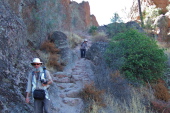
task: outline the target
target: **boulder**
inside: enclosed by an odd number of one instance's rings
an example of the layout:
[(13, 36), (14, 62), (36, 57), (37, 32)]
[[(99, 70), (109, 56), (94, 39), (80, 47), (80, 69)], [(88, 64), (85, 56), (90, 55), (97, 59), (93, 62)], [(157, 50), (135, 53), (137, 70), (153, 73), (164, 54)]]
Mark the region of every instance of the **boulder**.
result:
[(69, 46), (68, 38), (67, 37), (63, 32), (59, 31), (53, 31), (55, 32), (51, 33), (51, 35), (49, 35), (48, 39), (56, 45), (56, 47), (60, 49), (59, 55), (60, 53), (61, 57), (61, 61), (59, 61), (65, 64), (65, 65), (70, 64), (72, 64), (73, 60), (74, 62), (76, 58), (77, 58), (75, 54), (72, 52), (70, 47)]

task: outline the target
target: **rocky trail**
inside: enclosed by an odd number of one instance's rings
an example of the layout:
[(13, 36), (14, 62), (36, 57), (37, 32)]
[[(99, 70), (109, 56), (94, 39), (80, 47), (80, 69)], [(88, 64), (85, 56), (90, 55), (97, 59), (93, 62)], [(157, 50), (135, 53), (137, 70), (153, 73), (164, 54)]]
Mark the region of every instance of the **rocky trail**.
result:
[[(81, 113), (83, 109), (83, 101), (78, 95), (85, 85), (91, 83), (93, 80), (93, 71), (91, 65), (91, 61), (84, 58), (80, 58), (79, 55), (80, 57), (79, 47), (76, 47), (74, 51), (79, 58), (76, 61), (73, 67), (63, 72), (58, 72), (53, 75), (54, 85), (56, 85), (55, 88), (57, 85), (57, 89), (52, 88), (52, 93), (51, 95), (53, 109), (52, 107), (52, 113)], [(91, 44), (91, 42), (89, 42), (89, 47)]]

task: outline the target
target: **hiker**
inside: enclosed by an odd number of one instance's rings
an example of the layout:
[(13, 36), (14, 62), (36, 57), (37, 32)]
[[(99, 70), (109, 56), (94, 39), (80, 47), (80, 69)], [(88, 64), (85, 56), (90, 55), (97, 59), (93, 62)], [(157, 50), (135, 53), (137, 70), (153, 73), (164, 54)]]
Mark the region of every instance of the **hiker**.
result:
[(50, 100), (48, 92), (48, 88), (52, 83), (53, 82), (49, 71), (42, 67), (43, 62), (41, 62), (39, 58), (34, 58), (32, 63), (30, 64), (34, 67), (33, 68), (30, 72), (28, 76), (28, 79), (26, 93), (26, 103), (29, 103), (30, 101), (30, 96), (32, 92), (32, 96), (34, 99), (34, 112), (37, 113), (43, 113), (44, 110), (44, 113), (51, 113), (50, 110)]
[(81, 54), (81, 58), (85, 58), (87, 45), (87, 39), (84, 39), (84, 42), (81, 43), (81, 47), (80, 50)]

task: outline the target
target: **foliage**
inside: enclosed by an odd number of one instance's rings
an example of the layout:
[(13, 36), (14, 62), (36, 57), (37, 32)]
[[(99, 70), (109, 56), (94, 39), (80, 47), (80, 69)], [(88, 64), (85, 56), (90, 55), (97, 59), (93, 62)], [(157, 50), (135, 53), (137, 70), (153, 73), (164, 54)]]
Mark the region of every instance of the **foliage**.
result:
[[(90, 112), (91, 113), (156, 113), (158, 112), (153, 111), (150, 105), (150, 101), (149, 103), (148, 100), (153, 100), (153, 96), (151, 95), (153, 95), (151, 91), (144, 87), (141, 87), (137, 89), (133, 88), (133, 90), (131, 92), (132, 97), (129, 99), (132, 101), (128, 102), (126, 100), (119, 102), (116, 97), (111, 94), (113, 93), (105, 94), (104, 97), (104, 102), (106, 103), (107, 107), (102, 107), (98, 106), (95, 104), (93, 105), (91, 109), (94, 111)], [(163, 113), (164, 112), (160, 112), (158, 113)], [(144, 100), (148, 99), (147, 100), (147, 101)], [(87, 113), (86, 111), (85, 113)]]
[(126, 30), (126, 24), (123, 23), (123, 22), (117, 13), (115, 13), (111, 20), (112, 23), (108, 25), (107, 33), (108, 33), (110, 38), (117, 34), (118, 33), (122, 32)]
[(51, 53), (58, 53), (60, 50), (59, 49), (55, 47), (55, 44), (49, 41), (46, 41), (41, 45), (40, 50), (44, 50)]
[(91, 26), (89, 32), (90, 34), (95, 35), (96, 33), (97, 27), (95, 26)]
[(165, 83), (161, 80), (159, 80), (159, 83), (154, 86), (153, 87), (154, 91), (155, 89), (155, 93), (154, 94), (157, 99), (162, 100), (168, 102), (169, 98), (170, 100), (170, 95), (167, 88), (165, 87)]
[(103, 100), (102, 95), (105, 93), (103, 92), (105, 91), (96, 89), (93, 83), (89, 84), (86, 84), (82, 91), (79, 93), (79, 96), (86, 102), (88, 102), (88, 108), (84, 110), (87, 111), (92, 111), (92, 109), (91, 109), (94, 103), (98, 106), (105, 106), (104, 102), (103, 104)]
[(114, 15), (111, 19), (111, 22), (114, 23), (122, 23), (123, 21), (120, 17), (118, 13), (114, 13)]
[(167, 58), (165, 54), (163, 49), (160, 49), (156, 43), (156, 41), (152, 40), (147, 36), (135, 30), (131, 29), (123, 33), (120, 33), (113, 37), (106, 52), (106, 61), (109, 66), (113, 69), (116, 69), (121, 71), (121, 73), (124, 73), (125, 77), (127, 77), (129, 80), (137, 82), (137, 81), (142, 82), (146, 81), (145, 82), (157, 80), (159, 78), (163, 77), (163, 72), (166, 66), (165, 62), (167, 61)]
[(43, 42), (40, 48), (40, 50), (44, 51), (50, 54), (48, 57), (48, 59), (47, 66), (50, 67), (54, 67), (58, 70), (62, 71), (63, 69), (63, 65), (65, 64), (59, 63), (59, 55), (57, 54), (61, 51), (59, 49), (55, 47), (55, 44), (49, 41), (45, 41), (44, 44)]
[(63, 64), (58, 62), (59, 58), (60, 57), (56, 54), (50, 54), (48, 61), (47, 66), (51, 67), (55, 67), (57, 70), (62, 71), (63, 69)]
[(74, 47), (78, 46), (78, 43), (79, 45), (82, 41), (82, 38), (78, 35), (72, 32), (73, 33), (69, 32), (65, 32), (65, 33), (67, 36), (69, 40), (69, 44), (71, 48), (76, 48)]
[(170, 9), (170, 3), (166, 8), (169, 12)]
[(105, 33), (103, 32), (101, 32), (97, 34), (93, 37), (92, 36), (92, 41), (95, 42), (107, 42), (108, 40), (108, 39)]
[(156, 111), (154, 112), (161, 113), (170, 113), (170, 106), (169, 108), (170, 104), (168, 102), (164, 103), (166, 102), (159, 101), (153, 100), (155, 101), (151, 101), (151, 104), (152, 108)]
[(156, 8), (156, 6), (152, 6), (154, 5), (151, 6), (146, 8), (143, 13), (144, 18), (149, 18), (147, 17), (154, 19), (161, 14), (162, 14), (162, 9), (160, 8)]

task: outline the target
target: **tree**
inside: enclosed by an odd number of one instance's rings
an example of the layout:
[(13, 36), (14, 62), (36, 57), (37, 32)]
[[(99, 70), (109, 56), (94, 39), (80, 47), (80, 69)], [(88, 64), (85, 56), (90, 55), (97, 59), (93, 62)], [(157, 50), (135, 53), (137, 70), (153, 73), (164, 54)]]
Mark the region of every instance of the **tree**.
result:
[(118, 13), (114, 13), (114, 15), (111, 19), (111, 22), (114, 23), (119, 23), (123, 22)]
[(141, 25), (143, 28), (143, 18), (141, 8), (140, 0), (138, 0), (138, 3), (139, 13), (141, 21)]
[(125, 31), (126, 27), (126, 26), (123, 22), (123, 21), (120, 17), (118, 13), (114, 13), (114, 15), (111, 19), (111, 21), (112, 23), (108, 25), (107, 30), (107, 32), (110, 38), (112, 38), (115, 34)]

